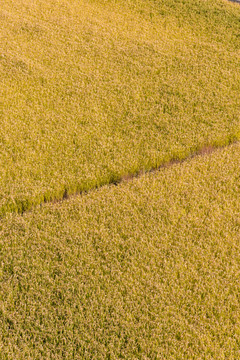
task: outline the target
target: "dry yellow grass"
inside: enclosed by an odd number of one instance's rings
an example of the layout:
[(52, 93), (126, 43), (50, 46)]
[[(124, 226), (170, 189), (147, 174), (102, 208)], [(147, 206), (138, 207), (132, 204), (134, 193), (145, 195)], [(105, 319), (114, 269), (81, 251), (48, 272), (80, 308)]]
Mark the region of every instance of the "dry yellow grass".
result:
[(189, 160), (116, 186), (107, 186), (56, 204), (47, 204), (23, 215), (9, 214), (0, 224), (1, 283), (0, 290), (0, 359), (6, 359), (157, 359), (197, 359), (234, 360), (239, 359), (240, 340), (240, 295), (239, 291), (240, 271), (240, 174), (240, 144), (235, 144), (223, 150)]
[(163, 1), (141, 0), (137, 1), (35, 0), (3, 0), (0, 5), (1, 44), (0, 63), (1, 88), (3, 103), (0, 127), (0, 216), (9, 211), (23, 211), (45, 201), (62, 198), (65, 192), (70, 194), (112, 182), (127, 174), (134, 174), (144, 169), (154, 168), (174, 158), (183, 158), (206, 144), (226, 144), (239, 137), (239, 95), (240, 91), (239, 50), (239, 27), (240, 8), (236, 5), (222, 1), (209, 0), (203, 1)]

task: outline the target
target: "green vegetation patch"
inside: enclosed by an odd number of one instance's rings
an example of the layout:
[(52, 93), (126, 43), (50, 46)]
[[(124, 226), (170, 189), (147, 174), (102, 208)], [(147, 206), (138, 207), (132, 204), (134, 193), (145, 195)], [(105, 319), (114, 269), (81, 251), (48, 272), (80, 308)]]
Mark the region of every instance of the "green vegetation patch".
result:
[(207, 144), (220, 145), (226, 144), (239, 137), (239, 99), (240, 87), (239, 54), (240, 8), (233, 4), (216, 0), (196, 1), (135, 1), (35, 0), (5, 0), (0, 6), (1, 40), (0, 67), (2, 105), (1, 110), (0, 143), (0, 216), (10, 211), (22, 212), (38, 204), (109, 183), (117, 181), (124, 175), (154, 168), (172, 159), (182, 159)]
[(0, 226), (1, 282), (0, 291), (0, 339), (1, 359), (178, 359), (239, 359), (240, 319), (240, 294), (239, 290), (240, 268), (240, 198), (240, 144), (235, 144), (224, 150), (220, 150), (207, 156), (201, 156), (114, 186), (109, 186), (54, 204), (47, 204), (23, 215), (9, 214)]

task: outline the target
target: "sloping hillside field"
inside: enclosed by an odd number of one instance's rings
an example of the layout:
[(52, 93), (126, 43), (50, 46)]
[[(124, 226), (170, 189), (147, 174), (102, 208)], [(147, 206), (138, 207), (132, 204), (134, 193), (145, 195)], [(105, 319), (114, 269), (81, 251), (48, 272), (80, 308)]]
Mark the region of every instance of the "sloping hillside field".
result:
[(102, 1), (98, 0), (3, 0), (0, 5), (1, 49), (0, 58), (1, 95), (0, 158), (0, 216), (13, 211), (21, 212), (41, 203), (117, 181), (125, 175), (154, 168), (172, 159), (183, 159), (206, 144), (219, 145), (228, 144), (239, 137), (240, 49), (240, 7), (236, 4), (218, 0), (157, 0)]
[(238, 359), (240, 346), (240, 250), (240, 200), (240, 147), (239, 143), (205, 156), (201, 156), (114, 186), (109, 186), (54, 204), (47, 204), (23, 215), (9, 213), (0, 228), (0, 244), (2, 285), (0, 289), (0, 339), (1, 359), (209, 359)]

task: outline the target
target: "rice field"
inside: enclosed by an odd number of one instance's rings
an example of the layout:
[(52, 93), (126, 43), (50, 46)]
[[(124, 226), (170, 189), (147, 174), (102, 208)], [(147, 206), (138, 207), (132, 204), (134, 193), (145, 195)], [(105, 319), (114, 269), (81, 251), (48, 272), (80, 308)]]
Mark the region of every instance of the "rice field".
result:
[(238, 359), (240, 348), (240, 286), (240, 201), (240, 143), (227, 148), (152, 172), (114, 186), (109, 186), (53, 204), (46, 204), (22, 215), (9, 213), (0, 226), (1, 285), (0, 290), (0, 339), (1, 359)]
[(240, 5), (223, 0), (4, 0), (0, 5), (0, 312), (0, 360), (82, 360), (133, 360), (240, 359), (240, 86)]
[(219, 146), (228, 144), (239, 138), (240, 49), (239, 32), (240, 9), (238, 5), (221, 0), (156, 1), (150, 0), (109, 1), (97, 0), (35, 0), (6, 0), (0, 4), (1, 43), (0, 62), (1, 91), (0, 162), (0, 217), (9, 212), (22, 212), (36, 205), (118, 181), (125, 176), (155, 168), (174, 159), (183, 159), (207, 145)]

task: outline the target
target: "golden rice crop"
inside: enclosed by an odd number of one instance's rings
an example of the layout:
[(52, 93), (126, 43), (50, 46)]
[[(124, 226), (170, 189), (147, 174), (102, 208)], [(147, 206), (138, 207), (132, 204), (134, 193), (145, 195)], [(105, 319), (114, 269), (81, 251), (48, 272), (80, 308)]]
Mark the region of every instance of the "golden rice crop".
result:
[(240, 147), (239, 143), (206, 156), (201, 156), (114, 186), (109, 186), (54, 204), (47, 204), (23, 215), (9, 214), (0, 223), (1, 284), (0, 289), (0, 359), (184, 359), (239, 359), (240, 313), (239, 281), (240, 277), (240, 204), (239, 200), (240, 188)]
[(144, 169), (155, 168), (171, 159), (184, 158), (206, 144), (220, 145), (226, 144), (239, 137), (239, 97), (240, 89), (239, 52), (240, 8), (236, 5), (220, 0), (192, 1), (165, 1), (141, 0), (135, 1), (69, 0), (4, 0), (0, 5), (1, 42), (0, 65), (1, 90), (0, 151), (0, 216), (10, 211), (23, 211), (37, 204), (116, 181), (126, 174), (134, 174)]

